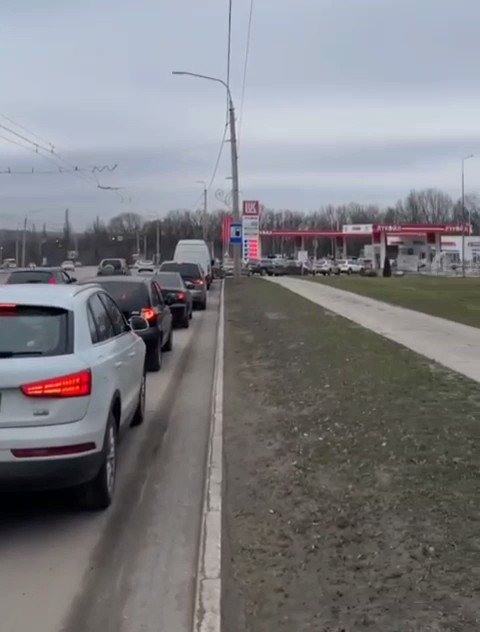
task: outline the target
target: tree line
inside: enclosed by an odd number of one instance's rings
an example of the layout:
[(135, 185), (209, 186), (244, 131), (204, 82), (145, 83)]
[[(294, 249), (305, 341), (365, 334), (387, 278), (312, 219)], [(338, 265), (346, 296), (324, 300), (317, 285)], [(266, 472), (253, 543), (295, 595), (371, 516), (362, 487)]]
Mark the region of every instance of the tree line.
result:
[[(205, 214), (200, 211), (172, 210), (163, 217), (153, 220), (147, 220), (139, 213), (128, 212), (119, 214), (107, 222), (98, 219), (83, 232), (74, 231), (70, 225), (65, 226), (63, 232), (56, 232), (28, 230), (25, 235), (25, 261), (39, 263), (45, 260), (51, 265), (58, 265), (73, 250), (77, 250), (83, 265), (96, 265), (101, 258), (122, 257), (131, 262), (135, 255), (152, 259), (155, 255), (158, 237), (161, 260), (171, 259), (178, 239), (204, 239), (210, 244), (213, 256), (221, 259), (223, 255), (222, 230), (224, 217), (230, 213), (224, 210), (216, 210)], [(475, 195), (467, 196), (465, 202), (465, 218), (461, 200), (454, 200), (447, 194), (435, 188), (416, 191), (412, 191), (395, 205), (384, 208), (377, 205), (353, 203), (342, 205), (329, 205), (309, 213), (293, 210), (283, 210), (263, 209), (260, 224), (262, 229), (335, 230), (345, 224), (395, 223), (402, 224), (435, 224), (462, 223), (470, 217), (475, 235), (480, 233), (480, 199)], [(3, 230), (0, 234), (0, 250), (2, 258), (15, 257), (21, 263), (23, 248), (23, 232)], [(263, 240), (263, 254), (279, 252), (291, 254), (298, 245), (294, 241), (280, 238)], [(314, 244), (313, 240), (306, 240), (305, 246), (311, 251), (315, 247), (319, 255), (327, 254), (331, 248), (330, 239), (320, 239)]]

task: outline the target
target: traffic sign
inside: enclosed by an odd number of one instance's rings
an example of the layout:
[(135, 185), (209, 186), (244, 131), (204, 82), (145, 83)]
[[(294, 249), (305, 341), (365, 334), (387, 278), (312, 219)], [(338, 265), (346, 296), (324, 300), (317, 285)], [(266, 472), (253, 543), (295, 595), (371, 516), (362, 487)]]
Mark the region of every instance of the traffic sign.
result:
[(240, 224), (231, 224), (230, 229), (230, 243), (233, 245), (238, 244), (242, 244), (242, 225)]

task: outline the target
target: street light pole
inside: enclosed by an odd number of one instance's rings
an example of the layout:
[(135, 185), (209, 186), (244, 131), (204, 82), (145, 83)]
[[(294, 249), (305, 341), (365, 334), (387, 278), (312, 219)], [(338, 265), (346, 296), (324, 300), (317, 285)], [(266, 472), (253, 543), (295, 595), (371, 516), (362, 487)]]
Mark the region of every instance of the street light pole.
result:
[[(230, 140), (231, 150), (232, 178), (232, 193), (233, 219), (234, 223), (240, 223), (239, 190), (238, 161), (235, 114), (234, 105), (229, 86), (224, 80), (217, 78), (200, 74), (183, 71), (173, 71), (173, 75), (189, 76), (212, 81), (222, 84), (227, 91), (229, 107)], [(234, 244), (233, 248), (234, 278), (238, 280), (241, 276), (241, 244)]]
[(156, 226), (156, 248), (155, 263), (158, 267), (159, 266), (160, 262), (160, 221), (157, 217)]
[(207, 184), (204, 180), (200, 180), (196, 182), (203, 185), (203, 205), (202, 228), (202, 236), (205, 241), (207, 237), (207, 217), (208, 195), (208, 191)]
[[(461, 182), (462, 188), (462, 246), (462, 277), (465, 278), (466, 276), (465, 261), (465, 161), (474, 157), (475, 155), (471, 154), (461, 159), (462, 161)], [(469, 213), (469, 221), (468, 223), (470, 228), (470, 210)]]

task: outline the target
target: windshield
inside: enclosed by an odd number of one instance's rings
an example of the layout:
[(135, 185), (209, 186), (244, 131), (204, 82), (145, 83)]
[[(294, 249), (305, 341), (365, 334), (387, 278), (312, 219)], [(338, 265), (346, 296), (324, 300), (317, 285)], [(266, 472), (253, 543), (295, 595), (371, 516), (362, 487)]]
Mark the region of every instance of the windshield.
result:
[(25, 306), (0, 306), (0, 358), (34, 355), (45, 356), (53, 356), (66, 354), (68, 342), (67, 329), (67, 320), (68, 312), (62, 309)]
[(6, 282), (6, 284), (23, 284), (32, 283), (47, 284), (51, 282), (53, 277), (52, 272), (46, 271), (33, 270), (31, 271), (22, 271), (12, 272)]
[(161, 265), (160, 272), (179, 272), (182, 278), (197, 278), (202, 276), (199, 268), (198, 264), (186, 263), (165, 262)]
[(158, 281), (159, 285), (163, 288), (170, 289), (184, 289), (184, 284), (181, 276), (179, 273), (167, 272), (160, 272), (155, 276), (155, 280)]
[(119, 282), (109, 281), (99, 283), (113, 298), (123, 313), (128, 315), (134, 312), (139, 312), (144, 308), (150, 306), (150, 301), (146, 283), (124, 282)]

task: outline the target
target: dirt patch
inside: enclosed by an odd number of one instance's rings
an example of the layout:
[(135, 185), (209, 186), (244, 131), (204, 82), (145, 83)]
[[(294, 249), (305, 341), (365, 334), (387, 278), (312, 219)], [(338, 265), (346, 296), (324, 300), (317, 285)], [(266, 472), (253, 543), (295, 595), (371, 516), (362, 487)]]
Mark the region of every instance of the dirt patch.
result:
[[(262, 280), (246, 279), (240, 284), (227, 283), (226, 324), (225, 427), (224, 629), (229, 632), (300, 632), (311, 630), (326, 632), (377, 630), (385, 632), (472, 631), (480, 630), (480, 452), (479, 433), (480, 404), (477, 385), (338, 317), (334, 318), (307, 301)], [(282, 314), (283, 318), (269, 318), (271, 313)]]

